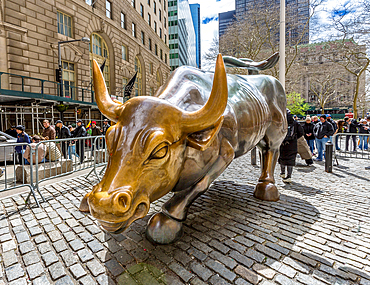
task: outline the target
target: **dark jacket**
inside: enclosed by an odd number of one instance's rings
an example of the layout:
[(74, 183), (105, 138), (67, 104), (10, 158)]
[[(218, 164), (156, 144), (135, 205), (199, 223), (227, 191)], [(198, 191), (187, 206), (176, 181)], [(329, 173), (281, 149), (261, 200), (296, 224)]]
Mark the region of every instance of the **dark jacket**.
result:
[[(22, 134), (17, 134), (17, 143), (28, 143), (30, 144), (31, 142), (28, 134), (24, 132), (20, 133)], [(21, 153), (22, 151), (22, 149), (26, 149), (27, 145), (22, 145), (24, 146), (16, 146), (15, 149), (17, 153)]]
[[(315, 139), (314, 132), (313, 133), (314, 125), (311, 121), (311, 123), (307, 123), (305, 122), (303, 126), (304, 134), (304, 136), (306, 140), (311, 140)], [(307, 136), (307, 134), (311, 134), (311, 136)]]
[(357, 126), (359, 126), (359, 133), (363, 134), (367, 134), (370, 133), (370, 127), (366, 124), (368, 123), (362, 124), (364, 123), (361, 123)]
[(325, 136), (329, 137), (333, 135), (334, 134), (334, 130), (332, 124), (327, 121), (323, 122), (320, 121), (320, 123), (316, 124), (314, 128), (314, 134), (317, 139), (321, 139)]
[(102, 133), (99, 126), (96, 126), (94, 129), (92, 126), (91, 130), (92, 130), (91, 136), (98, 136), (102, 135)]
[(63, 124), (61, 128), (56, 127), (56, 137), (57, 139), (61, 139), (70, 138), (71, 136), (71, 134), (69, 130), (66, 126), (65, 127)]
[(107, 131), (110, 126), (109, 123), (107, 125), (103, 124), (102, 129), (102, 134), (105, 135)]
[(297, 139), (303, 136), (304, 135), (304, 131), (302, 127), (298, 122), (293, 119), (293, 118), (289, 111), (287, 114), (287, 118), (288, 124), (289, 126), (293, 127), (294, 132), (293, 139), (289, 140), (284, 140), (281, 145), (280, 148), (280, 155), (278, 161), (280, 165), (294, 166), (295, 164), (296, 157), (297, 153)]
[(344, 128), (344, 133), (357, 133), (358, 123), (355, 119), (351, 119), (351, 124), (349, 124), (346, 122), (345, 121)]
[(6, 129), (5, 133), (15, 138), (17, 138), (17, 133), (15, 129), (13, 131), (11, 128), (7, 130)]
[(334, 132), (335, 134), (335, 132), (338, 128), (337, 123), (332, 119), (328, 119), (327, 121), (333, 126)]
[(87, 132), (83, 124), (81, 126), (77, 126), (73, 132), (73, 137), (85, 137), (87, 134)]

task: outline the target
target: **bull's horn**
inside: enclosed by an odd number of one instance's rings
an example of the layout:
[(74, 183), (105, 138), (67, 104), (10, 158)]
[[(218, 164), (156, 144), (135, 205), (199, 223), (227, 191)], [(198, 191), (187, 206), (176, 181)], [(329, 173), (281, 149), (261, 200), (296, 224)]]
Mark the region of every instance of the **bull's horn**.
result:
[(225, 109), (227, 104), (228, 94), (228, 90), (226, 72), (223, 59), (220, 53), (217, 58), (214, 77), (213, 81), (213, 85), (210, 97), (204, 106), (200, 109), (194, 112), (184, 112), (182, 124), (185, 130), (190, 133), (195, 132), (211, 127), (214, 123), (218, 121)]
[(110, 97), (106, 86), (105, 81), (99, 66), (95, 59), (93, 61), (93, 78), (95, 95), (95, 99), (97, 103), (99, 109), (106, 117), (115, 122), (117, 122), (120, 114), (122, 110), (122, 105), (114, 102)]

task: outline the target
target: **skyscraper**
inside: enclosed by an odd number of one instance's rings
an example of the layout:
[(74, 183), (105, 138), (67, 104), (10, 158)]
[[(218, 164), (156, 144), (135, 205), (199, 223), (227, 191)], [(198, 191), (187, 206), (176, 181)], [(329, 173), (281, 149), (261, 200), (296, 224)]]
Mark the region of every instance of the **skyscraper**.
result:
[(196, 59), (197, 67), (200, 68), (201, 68), (201, 31), (200, 12), (200, 4), (190, 4), (190, 8), (193, 22), (195, 32), (196, 40)]
[(232, 11), (225, 12), (223, 13), (219, 13), (219, 37), (221, 37), (226, 31), (228, 27), (235, 19), (235, 15), (236, 11), (234, 10)]
[[(286, 0), (286, 36), (287, 44), (294, 44), (300, 37), (306, 25), (308, 25), (309, 19), (309, 0)], [(243, 17), (244, 14), (254, 11), (254, 13), (275, 7), (277, 12), (279, 13), (280, 0), (235, 0), (235, 5), (236, 17)], [(302, 38), (299, 43), (302, 44), (307, 44), (309, 41), (309, 30), (307, 26)], [(279, 15), (277, 14), (277, 19)]]
[(196, 37), (189, 4), (188, 0), (174, 0), (168, 2), (168, 15), (169, 37), (170, 57), (170, 61), (171, 71), (182, 65), (187, 65), (197, 67), (196, 54)]

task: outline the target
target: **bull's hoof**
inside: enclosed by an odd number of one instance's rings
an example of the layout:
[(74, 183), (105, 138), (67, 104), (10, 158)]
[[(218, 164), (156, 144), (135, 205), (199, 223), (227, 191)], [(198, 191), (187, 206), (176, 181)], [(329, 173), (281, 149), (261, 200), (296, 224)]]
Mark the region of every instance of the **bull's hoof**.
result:
[(146, 235), (149, 241), (153, 243), (160, 244), (169, 244), (174, 242), (180, 238), (183, 234), (183, 228), (182, 223), (171, 218), (161, 212), (159, 212), (151, 217), (148, 224), (146, 231)]
[(83, 198), (80, 205), (79, 210), (82, 212), (90, 212), (89, 207), (87, 200), (88, 197), (90, 193), (87, 193)]
[(276, 186), (272, 183), (268, 182), (259, 182), (256, 186), (255, 188), (254, 195), (255, 198), (266, 201), (278, 201), (279, 199), (280, 194), (279, 193)]

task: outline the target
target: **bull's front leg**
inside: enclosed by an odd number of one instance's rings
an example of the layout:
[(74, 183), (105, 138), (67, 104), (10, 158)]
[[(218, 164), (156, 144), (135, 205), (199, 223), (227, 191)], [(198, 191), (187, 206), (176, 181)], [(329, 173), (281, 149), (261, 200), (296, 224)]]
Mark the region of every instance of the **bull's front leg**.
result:
[(234, 150), (228, 141), (223, 137), (221, 144), (219, 156), (216, 161), (202, 180), (199, 181), (194, 187), (175, 193), (173, 197), (162, 206), (162, 211), (152, 216), (148, 223), (146, 234), (148, 239), (153, 242), (159, 244), (168, 244), (174, 242), (182, 236), (183, 232), (183, 227), (182, 222), (186, 220), (188, 211), (191, 205), (199, 196), (205, 192), (213, 181), (224, 171), (234, 158)]
[(79, 209), (82, 212), (88, 212), (86, 213), (90, 212), (88, 202), (87, 200), (89, 196), (92, 193), (90, 192), (86, 194), (81, 201)]
[(273, 148), (269, 148), (265, 141), (259, 144), (262, 153), (261, 166), (261, 175), (259, 179), (259, 183), (255, 186), (254, 197), (255, 197), (261, 200), (270, 201), (278, 201), (280, 196), (275, 184), (274, 173), (275, 168), (279, 155), (279, 148), (277, 147)]

